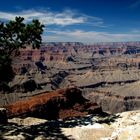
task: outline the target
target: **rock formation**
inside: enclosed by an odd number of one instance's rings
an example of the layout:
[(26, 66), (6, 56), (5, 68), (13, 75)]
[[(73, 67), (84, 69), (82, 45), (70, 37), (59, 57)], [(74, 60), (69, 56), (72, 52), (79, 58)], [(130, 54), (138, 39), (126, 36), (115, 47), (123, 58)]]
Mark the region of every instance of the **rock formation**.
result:
[(7, 116), (6, 109), (4, 108), (0, 108), (0, 124), (3, 124), (7, 123), (8, 119), (7, 121)]
[(45, 93), (31, 97), (29, 99), (21, 101), (18, 101), (10, 105), (5, 106), (6, 110), (7, 108), (7, 114), (9, 118), (17, 116), (26, 117), (32, 116), (35, 117), (51, 119), (57, 119), (61, 118), (62, 119), (80, 116), (85, 116), (86, 114), (93, 113), (102, 113), (102, 111), (100, 107), (95, 103), (91, 103), (82, 96), (82, 92), (77, 88), (70, 88), (66, 89), (63, 89), (48, 93)]
[(93, 102), (95, 102), (101, 106), (104, 112), (105, 111), (111, 113), (115, 113), (127, 111), (134, 110), (136, 110), (140, 108), (140, 97), (139, 93), (140, 89), (140, 81), (139, 81), (132, 83), (128, 83), (124, 85), (110, 85), (103, 87), (96, 88), (96, 90), (95, 91), (85, 95), (86, 98)]

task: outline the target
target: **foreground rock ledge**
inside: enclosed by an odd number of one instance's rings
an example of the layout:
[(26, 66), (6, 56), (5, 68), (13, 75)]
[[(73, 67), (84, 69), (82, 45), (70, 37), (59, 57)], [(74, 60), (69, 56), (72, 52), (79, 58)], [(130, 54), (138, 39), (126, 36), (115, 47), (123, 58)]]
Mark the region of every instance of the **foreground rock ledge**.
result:
[[(4, 125), (3, 128), (0, 124), (0, 130), (4, 129), (5, 131), (2, 133), (0, 133), (0, 137), (1, 139), (10, 140), (26, 140), (31, 139), (40, 140), (51, 139), (62, 140), (60, 139), (69, 140), (131, 140), (140, 140), (140, 110), (137, 111), (125, 112), (117, 114), (113, 116), (101, 117), (98, 116), (90, 118), (93, 123), (86, 125), (79, 125), (77, 122), (77, 125), (73, 126), (71, 125), (76, 121), (80, 121), (76, 119), (64, 121), (52, 121), (50, 122), (44, 119), (28, 118), (22, 119), (16, 118), (7, 120), (11, 123), (15, 123), (16, 125), (17, 126), (9, 125)], [(82, 123), (83, 119), (83, 118), (79, 119)], [(114, 118), (114, 120), (111, 119)]]
[(124, 112), (115, 115), (119, 117), (115, 119), (115, 122), (111, 122), (111, 124), (109, 125), (105, 123), (96, 123), (92, 125), (90, 125), (79, 127), (79, 126), (72, 128), (62, 128), (63, 133), (67, 136), (71, 136), (71, 139), (80, 140), (140, 140), (140, 110), (136, 111)]

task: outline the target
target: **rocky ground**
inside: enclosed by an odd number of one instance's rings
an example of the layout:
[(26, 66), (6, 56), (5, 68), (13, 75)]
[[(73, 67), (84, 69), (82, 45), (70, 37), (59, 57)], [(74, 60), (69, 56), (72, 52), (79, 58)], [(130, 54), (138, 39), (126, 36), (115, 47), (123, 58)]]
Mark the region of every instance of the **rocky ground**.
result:
[[(73, 128), (64, 128), (62, 129), (65, 135), (71, 135), (71, 138), (73, 138), (77, 140), (87, 140), (85, 139), (92, 140), (113, 140), (139, 140), (140, 138), (140, 132), (139, 134), (140, 128), (140, 111), (133, 111), (131, 112), (125, 112), (117, 114), (116, 113), (116, 118), (113, 119), (115, 120), (110, 120), (112, 119), (111, 117), (105, 118), (100, 119), (102, 118), (97, 119), (97, 122), (92, 125), (90, 125), (79, 127), (80, 126)], [(109, 123), (108, 121), (109, 118)], [(95, 119), (94, 117), (93, 119)]]
[(7, 140), (29, 140), (27, 139), (43, 140), (48, 139), (48, 140), (52, 139), (61, 140), (61, 139), (68, 140), (99, 140), (139, 140), (140, 138), (140, 112), (138, 109), (137, 111), (133, 111), (120, 113), (114, 115), (101, 117), (102, 116), (89, 115), (82, 117), (73, 119), (53, 121), (50, 121), (43, 119), (32, 118), (30, 117), (24, 119), (18, 118), (9, 119), (7, 125), (0, 125), (0, 139)]

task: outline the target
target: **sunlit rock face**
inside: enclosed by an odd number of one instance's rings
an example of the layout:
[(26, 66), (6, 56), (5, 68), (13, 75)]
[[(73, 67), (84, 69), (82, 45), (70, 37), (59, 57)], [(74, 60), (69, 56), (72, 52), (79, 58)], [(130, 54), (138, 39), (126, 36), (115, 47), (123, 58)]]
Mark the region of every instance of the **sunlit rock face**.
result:
[(45, 119), (41, 119), (29, 117), (25, 118), (13, 118), (8, 120), (9, 123), (12, 123), (12, 125), (4, 124), (6, 125), (0, 125), (1, 130), (5, 130), (0, 132), (0, 137), (3, 139), (7, 140), (11, 139), (13, 140), (34, 139), (42, 139), (40, 140), (47, 139), (64, 139), (85, 140), (131, 140), (139, 140), (140, 138), (140, 110), (136, 110), (138, 111), (134, 111), (119, 113), (114, 115), (101, 117), (102, 116), (93, 116), (87, 115), (86, 117), (76, 118), (65, 120), (49, 121)]
[(115, 115), (117, 116), (115, 120), (113, 121), (112, 122), (110, 118), (110, 122), (108, 126), (108, 124), (104, 122), (105, 123), (95, 123), (92, 125), (83, 126), (79, 127), (69, 128), (64, 128), (62, 129), (64, 133), (66, 136), (70, 135), (72, 140), (72, 138), (76, 140), (87, 140), (85, 139), (92, 140), (100, 140), (98, 139), (105, 140), (131, 140), (129, 139), (135, 140), (139, 140), (140, 138), (140, 132), (139, 134), (140, 128), (140, 111), (138, 110), (139, 111), (126, 112), (120, 113)]

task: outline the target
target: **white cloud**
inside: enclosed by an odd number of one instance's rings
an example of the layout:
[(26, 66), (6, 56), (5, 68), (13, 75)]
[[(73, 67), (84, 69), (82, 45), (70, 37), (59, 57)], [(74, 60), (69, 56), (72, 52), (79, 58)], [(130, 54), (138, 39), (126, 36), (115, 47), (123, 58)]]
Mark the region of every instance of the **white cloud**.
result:
[(43, 38), (43, 40), (48, 41), (57, 41), (55, 42), (63, 41), (61, 42), (66, 41), (70, 41), (75, 42), (75, 41), (91, 43), (98, 42), (114, 42), (131, 41), (138, 41), (140, 37), (140, 33), (116, 33), (116, 34), (105, 32), (89, 31), (76, 30), (74, 31), (47, 31), (53, 34), (51, 35), (45, 35)]
[(62, 12), (54, 12), (47, 10), (38, 10), (40, 11), (34, 10), (26, 10), (28, 11), (14, 12), (4, 12), (0, 11), (0, 19), (3, 20), (10, 20), (15, 18), (15, 16), (20, 16), (24, 17), (26, 22), (28, 22), (32, 20), (33, 19), (38, 19), (45, 25), (59, 25), (63, 26), (79, 24), (90, 24), (94, 26), (99, 26), (103, 27), (103, 20), (101, 18), (89, 16), (84, 14), (81, 14), (75, 11), (70, 10), (66, 10)]
[[(0, 20), (10, 20), (15, 18), (15, 16), (20, 16), (25, 18), (25, 22), (29, 22), (33, 19), (39, 19), (43, 24), (47, 26), (51, 25), (55, 25), (53, 31), (52, 30), (48, 30), (49, 27), (44, 29), (46, 30), (44, 31), (43, 40), (46, 41), (70, 41), (89, 42), (103, 42), (122, 41), (135, 41), (139, 40), (140, 36), (140, 34), (139, 30), (134, 30), (128, 33), (114, 33), (104, 32), (90, 31), (76, 30), (76, 29), (72, 31), (68, 30), (64, 31), (60, 31), (60, 30), (65, 28), (59, 28), (60, 26), (77, 25), (75, 24), (81, 25), (85, 25), (85, 27), (86, 27), (90, 26), (91, 30), (93, 26), (100, 27), (106, 27), (102, 18), (96, 17), (78, 13), (77, 11), (67, 10), (65, 10), (61, 12), (53, 12), (48, 9), (49, 10), (30, 10), (18, 12), (4, 12), (0, 11)], [(59, 29), (59, 30), (55, 30), (55, 28)]]
[(135, 33), (140, 33), (140, 30), (136, 29), (134, 29), (130, 32)]

